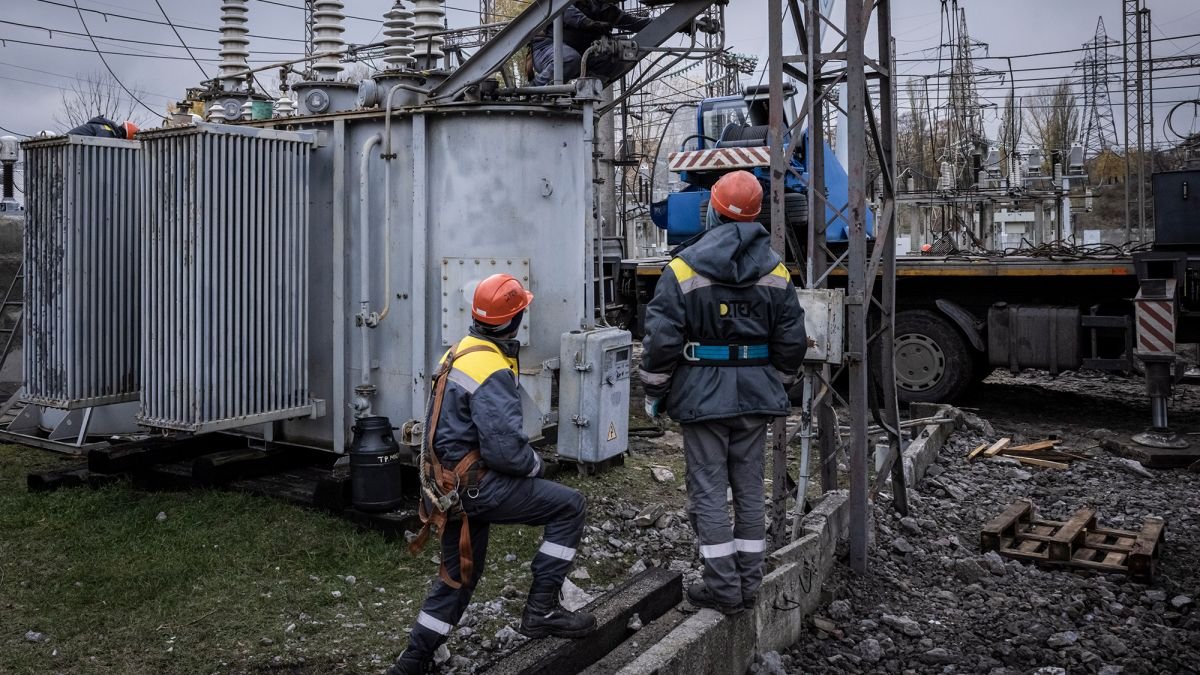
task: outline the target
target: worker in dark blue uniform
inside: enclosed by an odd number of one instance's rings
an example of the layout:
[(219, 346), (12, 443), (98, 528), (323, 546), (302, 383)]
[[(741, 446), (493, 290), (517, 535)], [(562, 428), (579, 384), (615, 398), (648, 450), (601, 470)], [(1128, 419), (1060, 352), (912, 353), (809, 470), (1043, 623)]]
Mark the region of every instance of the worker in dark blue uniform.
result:
[[(563, 11), (563, 81), (579, 78), (581, 71), (582, 55), (593, 42), (610, 34), (614, 29), (623, 32), (636, 33), (648, 25), (652, 19), (635, 17), (621, 10), (619, 6), (619, 0), (581, 0)], [(534, 72), (533, 85), (542, 86), (552, 83), (554, 57), (552, 27), (548, 27), (530, 42)], [(613, 71), (617, 64), (610, 58), (599, 58), (592, 54), (587, 65), (588, 75), (596, 77), (605, 77)]]
[(410, 633), (408, 646), (389, 670), (389, 675), (407, 675), (427, 672), (435, 650), (462, 616), (484, 571), (490, 525), (495, 524), (545, 525), (542, 542), (531, 563), (533, 579), (519, 629), (526, 637), (582, 637), (596, 629), (593, 615), (568, 611), (559, 604), (559, 593), (574, 558), (584, 527), (585, 499), (578, 491), (542, 478), (545, 466), (524, 435), (517, 379), (519, 342), (515, 338), (525, 310), (534, 297), (512, 276), (498, 273), (480, 282), (473, 296), (471, 332), (442, 358), (426, 427), (430, 436), (426, 448), (431, 470), (443, 482), (435, 486), (423, 475), (424, 511), (437, 521), (436, 500), (452, 493), (461, 511), (441, 522), (442, 566)]
[[(691, 604), (734, 614), (752, 606), (761, 580), (765, 543), (764, 447), (768, 422), (791, 411), (786, 387), (793, 382), (803, 360), (807, 345), (802, 311), (788, 271), (769, 244), (769, 233), (754, 220), (761, 210), (762, 186), (752, 174), (741, 170), (723, 176), (712, 188), (705, 233), (677, 254), (664, 271), (646, 312), (641, 371), (647, 415), (657, 418), (663, 408), (682, 425), (690, 516), (704, 564), (703, 580), (686, 591)], [(725, 496), (731, 487), (735, 516), (731, 527)]]
[(118, 123), (101, 116), (91, 118), (85, 123), (69, 130), (66, 134), (71, 135), (132, 140), (139, 130), (138, 126), (130, 121)]

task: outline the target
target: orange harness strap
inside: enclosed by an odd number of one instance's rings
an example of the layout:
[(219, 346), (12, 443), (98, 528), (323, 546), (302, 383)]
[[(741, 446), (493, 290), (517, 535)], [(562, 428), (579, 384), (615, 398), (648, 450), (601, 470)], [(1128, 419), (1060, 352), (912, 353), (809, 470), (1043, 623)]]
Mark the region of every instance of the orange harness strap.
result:
[[(427, 449), (420, 469), (426, 479), (431, 481), (443, 495), (457, 494), (461, 487), (474, 487), (467, 484), (470, 472), (477, 463), (482, 464), (482, 456), (478, 449), (471, 450), (450, 470), (445, 469), (435, 455), (434, 437), (439, 420), (449, 372), (456, 359), (474, 352), (495, 351), (488, 347), (480, 345), (465, 349), (458, 354), (453, 347), (434, 376), (436, 381), (427, 437)], [(427, 541), (433, 528), (441, 534), (445, 532), (446, 524), (451, 517), (462, 518), (459, 539), (459, 580), (452, 579), (442, 554), (438, 577), (451, 588), (458, 589), (473, 576), (474, 569), (473, 552), (468, 516), (457, 497), (448, 510), (439, 509), (437, 495), (425, 490), (420, 503), (419, 516), (423, 524), (422, 529), (408, 547), (413, 556), (418, 554)], [(477, 481), (481, 480), (486, 469), (482, 465), (477, 474)]]

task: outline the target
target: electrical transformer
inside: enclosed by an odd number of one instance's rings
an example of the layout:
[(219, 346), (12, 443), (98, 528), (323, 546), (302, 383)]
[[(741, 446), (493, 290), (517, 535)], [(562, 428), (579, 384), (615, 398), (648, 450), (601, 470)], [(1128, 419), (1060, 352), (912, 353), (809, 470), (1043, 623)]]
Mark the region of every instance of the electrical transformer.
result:
[(623, 454), (628, 448), (627, 439), (632, 358), (631, 333), (614, 327), (587, 331), (574, 331), (563, 335), (561, 346), (559, 386), (558, 454), (562, 458), (585, 464), (599, 463)]

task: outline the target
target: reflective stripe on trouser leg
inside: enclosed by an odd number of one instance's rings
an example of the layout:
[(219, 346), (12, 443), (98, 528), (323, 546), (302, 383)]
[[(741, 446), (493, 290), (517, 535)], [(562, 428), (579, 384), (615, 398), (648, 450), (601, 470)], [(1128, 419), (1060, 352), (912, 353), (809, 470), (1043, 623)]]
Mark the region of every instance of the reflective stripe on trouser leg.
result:
[(688, 508), (689, 516), (695, 530), (704, 564), (704, 581), (712, 596), (720, 603), (730, 605), (742, 603), (742, 593), (736, 558), (737, 551), (726, 503), (726, 495), (729, 485), (727, 470), (728, 431), (722, 421), (682, 424), (687, 473)]
[(726, 420), (729, 428), (729, 453), (728, 466), (735, 513), (734, 540), (738, 552), (736, 557), (743, 599), (753, 598), (762, 582), (762, 565), (766, 548), (765, 535), (765, 497), (763, 476), (767, 418), (753, 417)]
[(494, 524), (512, 524), (544, 525), (543, 541), (530, 564), (533, 577), (532, 588), (557, 590), (562, 584), (573, 563), (577, 547), (583, 533), (586, 507), (585, 499), (578, 491), (555, 482), (537, 478), (519, 478), (493, 473), (484, 484), (484, 490), (493, 491), (498, 496), (495, 502), (482, 516)]
[[(408, 650), (418, 658), (429, 658), (440, 644), (444, 641), (469, 604), (476, 585), (483, 574), (489, 538), (489, 524), (471, 518), (472, 551), (474, 562), (474, 577), (469, 584), (465, 583), (461, 589), (454, 589), (447, 585), (439, 578), (435, 579), (410, 632)], [(458, 546), (461, 520), (449, 521), (441, 539), (442, 555), (451, 578), (458, 579), (460, 574)]]

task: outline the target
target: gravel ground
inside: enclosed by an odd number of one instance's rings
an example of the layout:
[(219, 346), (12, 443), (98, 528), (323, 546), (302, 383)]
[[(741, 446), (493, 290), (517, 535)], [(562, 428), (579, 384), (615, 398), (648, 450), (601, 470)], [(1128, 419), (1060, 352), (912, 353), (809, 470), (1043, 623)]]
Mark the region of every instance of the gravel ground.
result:
[[(1200, 534), (1200, 474), (1183, 471), (1153, 471), (1153, 478), (1141, 477), (1095, 446), (1098, 438), (1138, 432), (1149, 416), (1137, 381), (1071, 373), (1057, 378), (1035, 372), (1019, 376), (996, 374), (974, 399), (983, 420), (955, 433), (916, 491), (910, 491), (911, 517), (899, 518), (881, 503), (877, 511), (878, 532), (867, 575), (859, 578), (840, 565), (824, 587), (831, 601), (817, 613), (801, 641), (785, 654), (765, 654), (753, 670), (762, 673), (800, 672), (1095, 673), (1200, 673)], [(1168, 524), (1158, 579), (1150, 586), (1131, 582), (1123, 576), (1047, 569), (979, 553), (979, 528), (1015, 499), (1030, 497), (1043, 517), (1063, 520), (1083, 505), (1098, 509), (1101, 525), (1137, 530), (1146, 516), (1162, 516)], [(1064, 471), (1021, 466), (1006, 459), (966, 462), (965, 455), (979, 444), (1012, 435), (1014, 443), (1043, 439), (1053, 431), (1066, 439), (1066, 446), (1091, 456)], [(1183, 389), (1172, 403), (1174, 418), (1184, 431), (1200, 422), (1200, 399), (1194, 389)]]

